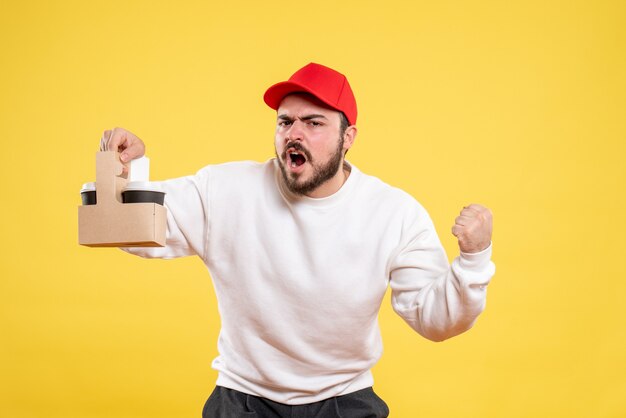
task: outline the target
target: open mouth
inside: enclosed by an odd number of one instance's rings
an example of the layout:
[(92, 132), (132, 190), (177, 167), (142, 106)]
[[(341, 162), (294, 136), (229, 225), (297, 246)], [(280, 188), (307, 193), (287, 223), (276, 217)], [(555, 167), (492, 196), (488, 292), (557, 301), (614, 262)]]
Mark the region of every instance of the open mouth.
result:
[(304, 153), (298, 150), (294, 149), (289, 149), (287, 153), (289, 161), (288, 161), (291, 167), (298, 167), (303, 165), (306, 161), (306, 157)]

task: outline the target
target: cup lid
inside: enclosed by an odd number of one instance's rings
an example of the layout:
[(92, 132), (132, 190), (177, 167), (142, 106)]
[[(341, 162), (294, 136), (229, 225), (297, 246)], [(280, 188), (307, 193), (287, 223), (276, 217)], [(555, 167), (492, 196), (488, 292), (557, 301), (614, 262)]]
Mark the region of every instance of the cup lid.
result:
[(159, 184), (146, 181), (132, 181), (127, 183), (126, 188), (125, 186), (124, 191), (146, 191), (163, 192)]
[(84, 183), (81, 188), (81, 193), (84, 192), (95, 191), (96, 189), (96, 183), (94, 182), (87, 182), (89, 183)]

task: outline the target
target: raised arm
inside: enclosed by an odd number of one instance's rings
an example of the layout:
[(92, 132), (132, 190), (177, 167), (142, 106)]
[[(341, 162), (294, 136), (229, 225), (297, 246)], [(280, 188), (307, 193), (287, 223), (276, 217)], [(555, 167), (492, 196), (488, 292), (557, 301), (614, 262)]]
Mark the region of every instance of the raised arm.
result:
[(484, 310), (486, 299), (486, 288), (495, 271), (495, 265), (490, 261), (491, 253), (491, 213), (480, 205), (474, 205), (464, 208), (453, 229), (453, 234), (458, 237), (461, 254), (449, 265), (445, 254), (431, 220), (425, 210), (418, 205), (403, 232), (403, 243), (391, 263), (390, 273), (393, 308), (409, 325), (421, 335), (433, 341), (441, 341), (459, 334), (472, 327), (480, 313)]
[[(166, 247), (136, 248), (122, 248), (124, 251), (147, 258), (172, 258), (191, 255), (198, 255), (204, 258), (206, 249), (208, 193), (208, 180), (209, 172), (208, 168), (202, 170), (195, 175), (157, 182), (152, 182), (165, 192), (165, 203), (167, 213)], [(115, 128), (105, 131), (100, 141), (100, 150), (104, 151), (113, 150), (120, 152), (120, 158), (124, 164), (145, 154), (145, 143), (138, 137), (129, 131), (122, 128)]]

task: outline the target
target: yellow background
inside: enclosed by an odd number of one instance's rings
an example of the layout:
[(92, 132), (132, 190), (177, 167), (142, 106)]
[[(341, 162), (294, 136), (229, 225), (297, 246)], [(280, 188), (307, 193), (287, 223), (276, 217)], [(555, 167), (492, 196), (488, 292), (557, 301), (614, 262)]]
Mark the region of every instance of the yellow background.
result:
[(438, 345), (420, 338), (392, 312), (386, 297), (380, 317), (386, 352), (375, 370), (375, 389), (389, 403), (393, 417), (626, 417), (626, 271), (624, 262), (626, 154), (626, 3), (622, 1), (334, 1), (294, 2), (266, 1), (106, 1), (0, 1), (0, 204), (0, 416), (5, 417), (198, 417), (216, 377), (211, 368), (219, 325), (212, 286), (203, 264), (196, 258), (149, 262), (112, 249), (91, 249), (77, 245), (77, 209), (81, 183), (95, 180), (95, 155), (102, 130), (121, 125), (146, 140), (153, 180), (191, 174), (206, 164), (245, 159), (264, 160), (273, 155), (274, 112), (261, 102), (264, 90), (310, 61), (326, 64), (347, 74), (359, 102), (359, 136), (348, 158), (359, 168), (411, 193), (429, 210), (451, 259), (458, 250), (449, 229), (462, 205), (478, 201), (492, 208), (495, 218), (494, 251), (497, 273), (489, 289), (488, 308), (471, 332)]

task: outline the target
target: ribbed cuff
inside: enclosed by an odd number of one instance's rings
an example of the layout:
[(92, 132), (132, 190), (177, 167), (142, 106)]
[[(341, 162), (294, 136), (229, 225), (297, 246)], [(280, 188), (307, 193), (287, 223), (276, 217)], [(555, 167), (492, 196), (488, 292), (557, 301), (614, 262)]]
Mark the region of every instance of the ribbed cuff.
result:
[(459, 262), (461, 267), (464, 269), (475, 271), (481, 271), (486, 269), (489, 265), (491, 259), (492, 251), (492, 242), (486, 249), (476, 253), (468, 253), (460, 252)]

